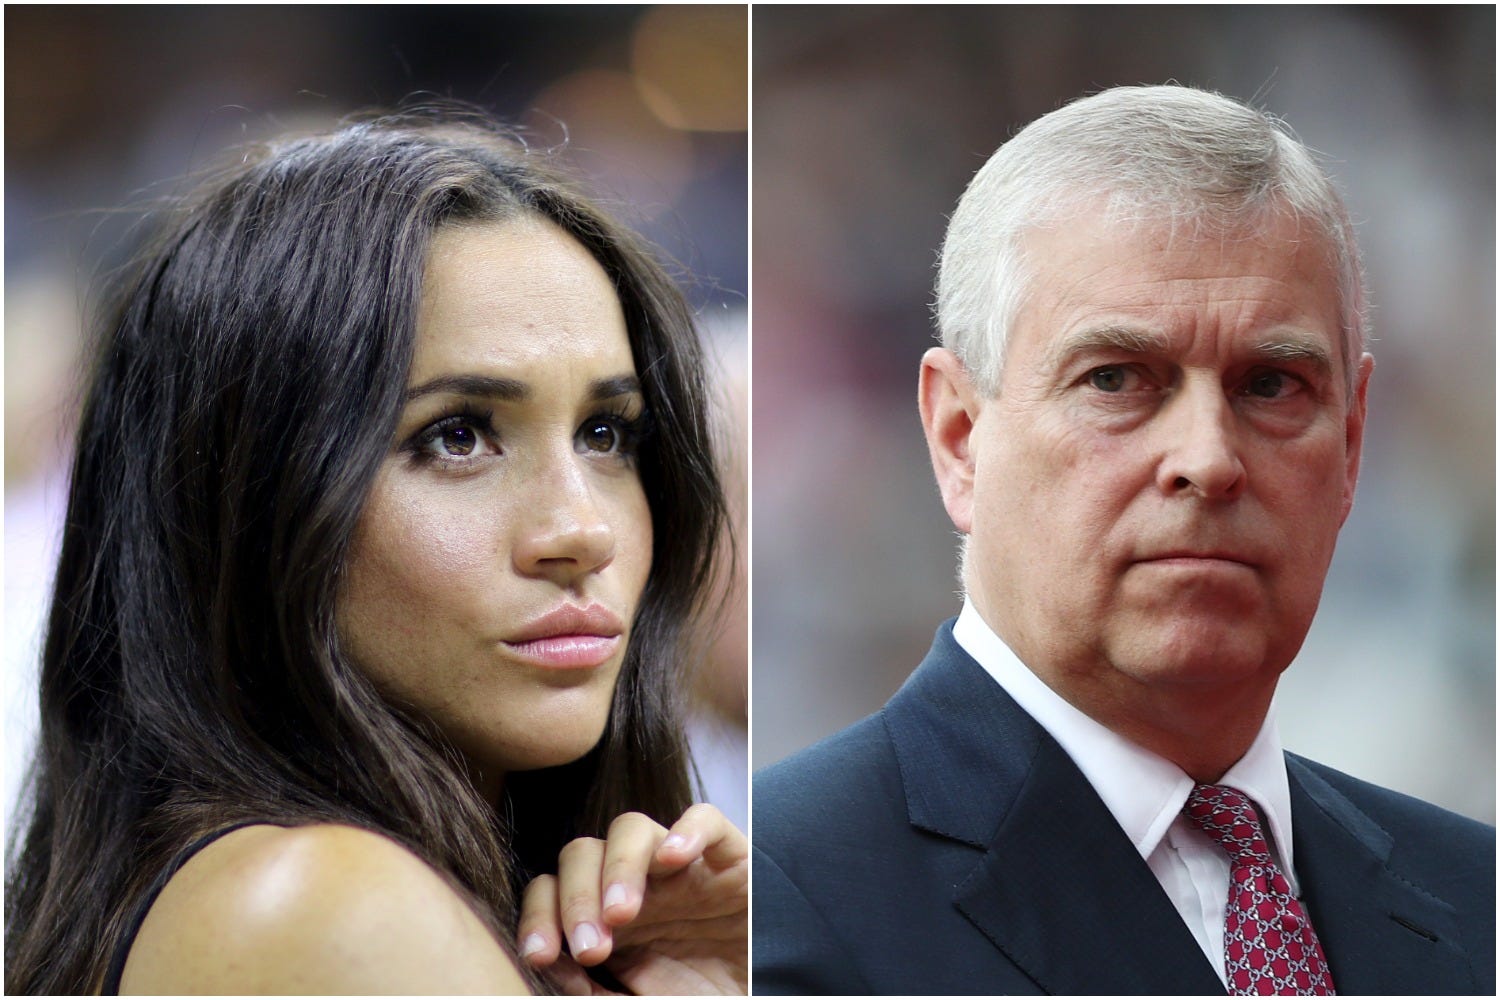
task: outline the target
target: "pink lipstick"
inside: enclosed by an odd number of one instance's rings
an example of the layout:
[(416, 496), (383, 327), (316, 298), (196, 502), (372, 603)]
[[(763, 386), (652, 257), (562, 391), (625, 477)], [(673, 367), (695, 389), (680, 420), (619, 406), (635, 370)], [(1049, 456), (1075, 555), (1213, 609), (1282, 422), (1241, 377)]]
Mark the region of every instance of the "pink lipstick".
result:
[(623, 625), (619, 617), (601, 605), (594, 604), (584, 608), (566, 605), (530, 621), (504, 640), (504, 644), (513, 655), (534, 665), (551, 669), (588, 669), (600, 666), (614, 656), (623, 641)]

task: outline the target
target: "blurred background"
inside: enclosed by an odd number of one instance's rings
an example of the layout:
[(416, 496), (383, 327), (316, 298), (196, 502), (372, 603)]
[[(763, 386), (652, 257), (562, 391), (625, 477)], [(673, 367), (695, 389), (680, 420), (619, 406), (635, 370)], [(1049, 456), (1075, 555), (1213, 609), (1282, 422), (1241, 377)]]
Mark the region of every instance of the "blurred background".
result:
[[(661, 245), (700, 316), (725, 382), (727, 439), (736, 440), (745, 426), (747, 246), (747, 8), (743, 6), (354, 6), (330, 7), (6, 7), (5, 14), (5, 808), (8, 817), (35, 730), (37, 643), (55, 556), (77, 387), (78, 352), (97, 278), (128, 256), (136, 214), (116, 210), (182, 189), (181, 177), (212, 162), (226, 147), (287, 132), (330, 127), (352, 110), (393, 105), (418, 92), (469, 101), (518, 126), (531, 147), (554, 150), (584, 178), (605, 208)], [(745, 619), (741, 609), (730, 621), (701, 682), (695, 745), (714, 800), (743, 824), (745, 805)], [(731, 468), (731, 479), (744, 487), (744, 470)]]
[(919, 356), (934, 343), (929, 308), (945, 220), (977, 167), (1024, 124), (1072, 99), (1113, 85), (1176, 82), (1214, 89), (1284, 116), (1307, 144), (1323, 153), (1355, 216), (1372, 286), (1375, 370), (1359, 498), (1342, 536), (1316, 623), (1277, 695), (1282, 735), (1290, 750), (1494, 823), (1495, 669), (1495, 16), (1494, 7), (1010, 6), (753, 8), (754, 341), (753, 766), (762, 767), (879, 708), (923, 657), (940, 622), (957, 613), (956, 540), (933, 481), (915, 407)]

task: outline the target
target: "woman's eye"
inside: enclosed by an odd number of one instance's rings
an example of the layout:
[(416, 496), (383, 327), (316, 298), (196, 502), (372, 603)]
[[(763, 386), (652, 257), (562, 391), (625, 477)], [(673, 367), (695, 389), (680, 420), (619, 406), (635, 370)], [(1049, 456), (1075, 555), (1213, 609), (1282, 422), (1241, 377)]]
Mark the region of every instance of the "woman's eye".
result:
[(415, 451), (420, 456), (440, 460), (463, 460), (471, 458), (483, 452), (488, 442), (487, 427), (481, 425), (479, 418), (465, 415), (455, 415), (440, 420), (423, 430), (415, 442)]
[(615, 456), (626, 459), (633, 459), (640, 451), (642, 441), (651, 433), (649, 415), (645, 413), (635, 416), (608, 413), (590, 417), (581, 424), (575, 434), (575, 449), (581, 453)]
[(585, 422), (579, 429), (576, 440), (581, 450), (599, 453), (613, 453), (624, 449), (626, 442), (626, 432), (614, 419), (595, 419)]
[(478, 435), (471, 427), (463, 426), (458, 426), (444, 430), (437, 440), (441, 449), (450, 455), (459, 456), (469, 455), (478, 445)]

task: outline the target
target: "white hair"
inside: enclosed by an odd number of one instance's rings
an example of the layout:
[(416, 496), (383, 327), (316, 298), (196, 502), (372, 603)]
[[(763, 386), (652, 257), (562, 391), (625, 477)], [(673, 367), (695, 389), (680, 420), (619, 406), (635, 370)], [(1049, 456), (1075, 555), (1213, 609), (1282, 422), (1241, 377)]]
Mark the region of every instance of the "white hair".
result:
[(1222, 95), (1180, 86), (1118, 87), (1074, 102), (1033, 122), (1000, 148), (976, 174), (951, 217), (941, 256), (935, 310), (942, 343), (957, 355), (986, 396), (998, 392), (1006, 340), (1031, 276), (1021, 246), (1024, 233), (1103, 201), (1105, 216), (1113, 221), (1192, 227), (1192, 231), (1228, 234), (1250, 231), (1285, 213), (1311, 225), (1337, 275), (1345, 368), (1351, 383), (1366, 338), (1365, 293), (1359, 254), (1348, 213), (1329, 176), (1283, 122)]

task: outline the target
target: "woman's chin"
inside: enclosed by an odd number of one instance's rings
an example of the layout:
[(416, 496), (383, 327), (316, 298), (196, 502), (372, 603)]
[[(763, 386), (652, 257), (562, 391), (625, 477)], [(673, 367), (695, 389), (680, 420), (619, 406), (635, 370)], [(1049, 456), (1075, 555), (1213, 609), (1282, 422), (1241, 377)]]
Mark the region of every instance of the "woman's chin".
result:
[(506, 773), (539, 770), (567, 765), (580, 760), (597, 746), (603, 735), (603, 726), (566, 733), (553, 732), (544, 740), (535, 740), (524, 746), (506, 748), (497, 758), (497, 766)]

